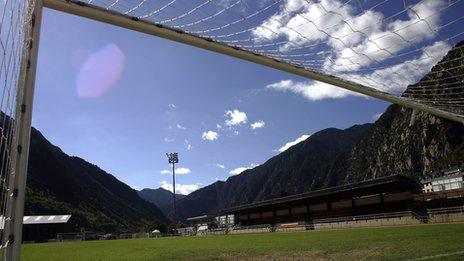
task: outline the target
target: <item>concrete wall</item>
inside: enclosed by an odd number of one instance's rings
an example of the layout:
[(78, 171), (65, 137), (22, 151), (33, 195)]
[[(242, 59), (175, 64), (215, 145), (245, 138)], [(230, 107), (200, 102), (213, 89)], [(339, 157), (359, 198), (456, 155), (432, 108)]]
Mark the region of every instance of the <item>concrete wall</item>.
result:
[(415, 218), (411, 216), (404, 216), (406, 217), (383, 218), (367, 220), (360, 220), (346, 221), (338, 222), (320, 223), (314, 224), (315, 230), (336, 229), (350, 228), (363, 227), (373, 227), (390, 226), (413, 225), (421, 224), (421, 222)]
[(428, 222), (431, 223), (445, 223), (460, 222), (464, 222), (464, 212), (458, 212), (454, 213), (449, 213), (429, 214), (429, 217)]

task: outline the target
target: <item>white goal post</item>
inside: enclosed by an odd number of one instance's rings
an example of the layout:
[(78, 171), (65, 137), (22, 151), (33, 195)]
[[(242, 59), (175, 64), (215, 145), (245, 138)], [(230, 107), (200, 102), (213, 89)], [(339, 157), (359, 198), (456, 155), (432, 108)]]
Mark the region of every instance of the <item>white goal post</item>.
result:
[(52, 9), (84, 17), (125, 28), (197, 47), (230, 56), (301, 76), (313, 80), (319, 81), (352, 91), (383, 100), (406, 107), (417, 110), (426, 112), (436, 116), (459, 122), (464, 123), (464, 116), (425, 105), (413, 100), (404, 97), (400, 97), (369, 87), (333, 76), (310, 70), (290, 64), (284, 61), (273, 59), (260, 54), (234, 47), (205, 38), (197, 36), (178, 30), (125, 15), (99, 7), (87, 4), (81, 1), (67, 0), (44, 0), (44, 6)]
[(28, 162), (33, 100), (38, 52), (43, 5), (42, 7), (42, 0), (28, 1), (26, 12), (29, 12), (24, 22), (24, 44), (22, 48), (21, 60), (15, 106), (16, 107), (14, 120), (15, 124), (14, 137), (12, 138), (11, 151), (11, 171), (9, 174), (6, 192), (6, 207), (4, 211), (2, 240), (3, 256), (3, 260), (19, 260), (22, 240), (22, 233), (26, 183)]

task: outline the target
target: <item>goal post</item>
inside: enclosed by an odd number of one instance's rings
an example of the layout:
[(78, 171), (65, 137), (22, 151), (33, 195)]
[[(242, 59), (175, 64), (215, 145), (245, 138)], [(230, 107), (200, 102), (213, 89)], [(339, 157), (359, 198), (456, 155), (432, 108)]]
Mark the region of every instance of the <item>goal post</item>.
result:
[(339, 87), (348, 90), (396, 104), (413, 109), (429, 113), (433, 115), (462, 123), (464, 123), (464, 117), (459, 114), (442, 110), (436, 107), (428, 106), (414, 100), (409, 99), (405, 97), (400, 97), (363, 85), (334, 76), (311, 70), (280, 60), (275, 59), (253, 52), (215, 41), (211, 39), (191, 34), (162, 25), (132, 17), (96, 6), (90, 5), (80, 1), (70, 0), (44, 0), (44, 6), (52, 9), (118, 26), (124, 28), (144, 33), (178, 42), (245, 60), (282, 71)]
[(27, 177), (32, 113), (35, 82), (39, 43), (41, 22), (43, 5), (41, 0), (31, 0), (27, 2), (28, 7), (26, 11), (30, 12), (26, 17), (24, 24), (24, 44), (22, 49), (21, 62), (16, 96), (15, 125), (15, 136), (11, 145), (11, 172), (8, 180), (6, 200), (6, 208), (4, 220), (4, 229), (2, 242), (3, 250), (3, 260), (19, 260), (22, 240), (22, 230)]
[[(2, 154), (7, 154), (8, 162), (6, 163), (3, 155), (1, 170), (2, 188), (2, 216), (0, 222), (2, 233), (1, 241), (3, 260), (19, 260), (21, 245), (26, 183), (27, 174), (32, 113), (42, 14), (44, 7), (114, 25), (131, 30), (140, 32), (248, 61), (313, 80), (336, 86), (344, 89), (420, 111), (457, 122), (464, 123), (464, 114), (446, 110), (432, 104), (441, 100), (432, 100), (428, 103), (403, 96), (399, 96), (361, 84), (313, 67), (306, 67), (291, 60), (277, 59), (271, 55), (248, 48), (237, 46), (216, 40), (208, 36), (192, 33), (164, 24), (123, 13), (110, 9), (118, 0), (106, 8), (99, 6), (88, 4), (91, 0), (85, 2), (73, 0), (12, 0), (3, 2), (4, 8), (3, 13), (12, 16), (21, 16), (22, 18), (15, 22), (0, 24), (0, 28), (5, 27), (15, 28), (21, 36), (8, 41), (13, 41), (14, 52), (8, 51), (8, 45), (0, 56), (4, 61), (12, 57), (19, 60), (19, 65), (13, 68), (15, 79), (3, 84), (4, 78), (10, 79), (9, 68), (4, 72), (0, 71), (0, 83), (4, 89), (13, 90), (14, 98), (5, 105), (1, 96), (0, 108), (4, 121), (9, 121), (8, 125), (13, 126), (11, 131), (0, 128), (1, 139), (0, 144)], [(2, 49), (5, 46), (3, 36), (8, 30), (0, 30), (0, 38)], [(464, 109), (464, 97), (460, 97), (455, 103)], [(202, 20), (208, 20), (222, 13), (221, 11)], [(457, 87), (447, 87), (447, 90), (462, 88), (462, 84)], [(461, 30), (450, 39), (464, 34)], [(461, 21), (457, 19), (442, 27)], [(196, 24), (201, 22), (191, 22), (185, 26)], [(450, 86), (456, 83), (452, 82), (446, 83)], [(139, 7), (146, 1), (141, 0)], [(156, 10), (163, 10), (167, 5)], [(191, 10), (198, 10), (199, 6)], [(3, 77), (3, 73), (8, 76)]]

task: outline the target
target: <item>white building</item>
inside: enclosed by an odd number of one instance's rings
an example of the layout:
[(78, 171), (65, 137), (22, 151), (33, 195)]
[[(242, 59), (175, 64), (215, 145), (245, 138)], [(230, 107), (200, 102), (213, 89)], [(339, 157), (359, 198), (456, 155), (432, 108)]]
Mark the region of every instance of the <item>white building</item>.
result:
[(462, 168), (458, 168), (444, 172), (442, 176), (440, 177), (429, 178), (421, 181), (423, 187), (422, 189), (424, 193), (436, 192), (441, 191), (457, 189), (464, 189), (464, 169)]

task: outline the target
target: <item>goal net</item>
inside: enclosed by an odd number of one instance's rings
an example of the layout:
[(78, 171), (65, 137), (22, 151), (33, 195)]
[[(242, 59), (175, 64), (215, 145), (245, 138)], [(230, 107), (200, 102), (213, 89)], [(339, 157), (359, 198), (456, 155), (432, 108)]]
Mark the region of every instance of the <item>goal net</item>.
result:
[(4, 225), (10, 219), (6, 216), (7, 200), (15, 192), (8, 186), (11, 176), (15, 174), (14, 167), (16, 148), (17, 127), (14, 120), (17, 109), (17, 96), (24, 92), (22, 88), (24, 80), (24, 73), (20, 73), (28, 66), (22, 59), (24, 54), (28, 49), (28, 45), (26, 37), (27, 25), (30, 21), (31, 7), (27, 0), (1, 0), (0, 5), (0, 83), (1, 87), (0, 92), (0, 171), (1, 197), (0, 230), (2, 241), (2, 247), (5, 247)]
[[(0, 82), (1, 86), (0, 109), (0, 152), (1, 164), (0, 175), (2, 188), (1, 201), (1, 223), (2, 242), (5, 243), (4, 226), (9, 217), (5, 215), (7, 199), (14, 193), (7, 185), (15, 170), (18, 133), (17, 110), (23, 105), (19, 98), (25, 91), (25, 73), (30, 65), (27, 58), (30, 47), (30, 31), (35, 3), (43, 3), (47, 7), (158, 36), (253, 62), (305, 77), (300, 80), (283, 79), (276, 83), (271, 83), (266, 87), (279, 90), (300, 93), (313, 100), (351, 96), (370, 96), (460, 122), (464, 122), (464, 43), (464, 0), (372, 0), (368, 1), (348, 0), (87, 0), (0, 0), (1, 21), (0, 26)], [(452, 54), (442, 59), (453, 48)]]
[[(464, 100), (462, 61), (459, 56), (441, 62), (444, 55), (464, 39), (464, 3), (460, 0), (419, 0), (415, 1), (379, 0), (366, 1), (340, 0), (173, 0), (154, 1), (150, 0), (88, 0), (80, 2), (72, 0), (45, 0), (45, 5), (60, 10), (145, 32), (255, 62), (303, 76), (309, 79), (298, 82), (286, 79), (266, 87), (287, 91), (299, 92), (311, 99), (338, 97), (354, 95), (367, 95), (458, 121), (463, 122)], [(432, 77), (422, 79), (438, 61)]]

